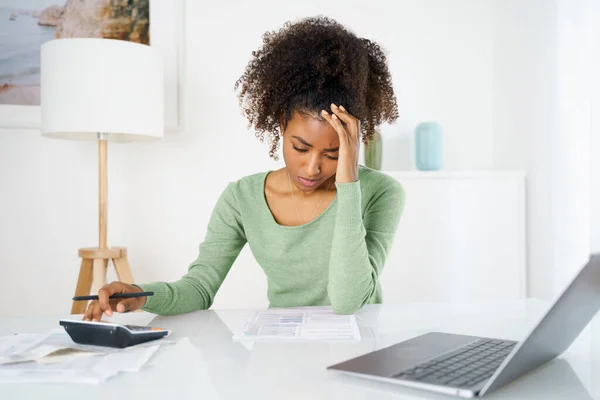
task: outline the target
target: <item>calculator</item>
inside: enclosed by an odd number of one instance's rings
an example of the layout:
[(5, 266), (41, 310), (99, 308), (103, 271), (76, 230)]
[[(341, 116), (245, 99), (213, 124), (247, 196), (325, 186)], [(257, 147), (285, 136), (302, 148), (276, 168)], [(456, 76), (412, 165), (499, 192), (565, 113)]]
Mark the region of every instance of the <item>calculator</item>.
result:
[(74, 342), (81, 344), (120, 348), (125, 348), (142, 343), (167, 337), (172, 331), (162, 328), (136, 325), (120, 324), (100, 321), (102, 322), (62, 319), (59, 322)]

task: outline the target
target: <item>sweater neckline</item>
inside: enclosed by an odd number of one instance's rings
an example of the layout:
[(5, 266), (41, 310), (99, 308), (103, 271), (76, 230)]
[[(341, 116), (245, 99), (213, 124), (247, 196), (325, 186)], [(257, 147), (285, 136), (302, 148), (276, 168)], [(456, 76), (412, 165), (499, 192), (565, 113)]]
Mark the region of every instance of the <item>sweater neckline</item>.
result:
[(264, 173), (262, 179), (261, 192), (262, 190), (262, 203), (264, 208), (266, 212), (269, 216), (272, 223), (278, 227), (286, 229), (300, 229), (308, 227), (317, 222), (321, 219), (332, 209), (334, 205), (337, 201), (337, 191), (334, 198), (325, 210), (314, 219), (306, 223), (298, 225), (290, 226), (282, 225), (277, 222), (268, 204), (266, 196), (266, 182), (268, 175), (274, 170), (269, 170)]

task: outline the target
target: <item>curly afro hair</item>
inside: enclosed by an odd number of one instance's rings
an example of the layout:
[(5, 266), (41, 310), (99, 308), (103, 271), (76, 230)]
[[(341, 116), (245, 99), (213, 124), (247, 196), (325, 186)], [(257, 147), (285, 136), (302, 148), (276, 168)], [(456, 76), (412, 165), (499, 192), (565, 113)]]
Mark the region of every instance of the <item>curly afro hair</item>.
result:
[(324, 17), (313, 17), (294, 22), (286, 22), (279, 31), (267, 32), (263, 35), (263, 47), (252, 53), (252, 57), (243, 74), (235, 84), (235, 91), (239, 89), (238, 98), (244, 114), (256, 131), (256, 135), (263, 143), (266, 132), (271, 147), (269, 154), (271, 158), (278, 159), (276, 153), (280, 138), (280, 127), (285, 128), (295, 112), (324, 120), (320, 114), (321, 109), (329, 110), (330, 103), (342, 104), (348, 112), (361, 121), (361, 136), (364, 143), (373, 137), (374, 129), (383, 122), (393, 122), (399, 117), (391, 78), (384, 53), (380, 46), (370, 40), (359, 37), (334, 20)]

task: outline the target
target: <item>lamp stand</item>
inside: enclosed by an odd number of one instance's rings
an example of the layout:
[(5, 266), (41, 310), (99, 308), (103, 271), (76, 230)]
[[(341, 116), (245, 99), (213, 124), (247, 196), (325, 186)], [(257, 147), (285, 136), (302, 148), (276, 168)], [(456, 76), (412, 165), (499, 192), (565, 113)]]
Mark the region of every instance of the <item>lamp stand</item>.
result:
[[(99, 175), (99, 248), (79, 248), (79, 256), (82, 260), (79, 275), (75, 292), (75, 296), (89, 295), (92, 288), (95, 294), (106, 282), (106, 274), (109, 260), (112, 260), (119, 281), (130, 284), (134, 282), (128, 261), (126, 249), (121, 247), (109, 248), (107, 244), (107, 205), (108, 193), (107, 170), (107, 133), (98, 133)], [(73, 301), (71, 314), (84, 314), (87, 308), (87, 301)]]

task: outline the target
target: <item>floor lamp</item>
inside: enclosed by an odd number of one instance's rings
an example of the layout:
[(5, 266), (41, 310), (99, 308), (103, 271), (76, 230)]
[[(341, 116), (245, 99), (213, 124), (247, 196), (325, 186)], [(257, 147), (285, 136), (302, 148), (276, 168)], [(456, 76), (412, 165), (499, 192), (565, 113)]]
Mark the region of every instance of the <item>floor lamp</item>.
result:
[[(108, 261), (112, 259), (119, 281), (133, 283), (133, 276), (130, 269), (125, 248), (108, 246), (107, 237), (108, 216), (107, 141), (123, 142), (160, 139), (163, 135), (164, 125), (164, 82), (162, 57), (158, 50), (150, 46), (121, 40), (92, 38), (66, 38), (52, 40), (43, 44), (41, 50), (41, 134), (47, 137), (74, 140), (92, 140), (98, 142), (99, 210), (99, 247), (79, 248), (79, 256), (82, 260), (76, 288), (75, 295), (88, 295), (93, 286), (95, 292), (105, 283)], [(87, 302), (74, 301), (71, 314), (82, 314), (86, 310)]]

